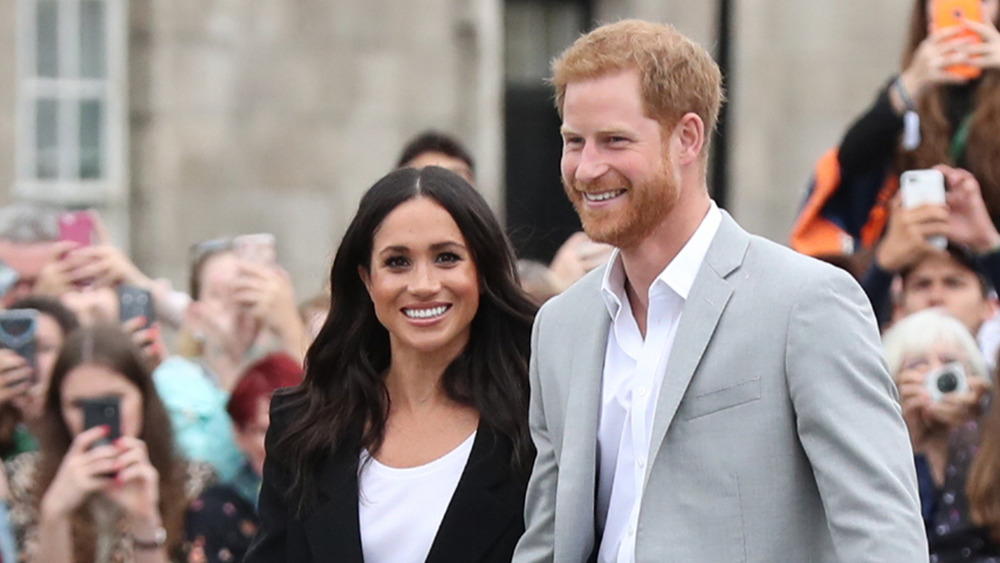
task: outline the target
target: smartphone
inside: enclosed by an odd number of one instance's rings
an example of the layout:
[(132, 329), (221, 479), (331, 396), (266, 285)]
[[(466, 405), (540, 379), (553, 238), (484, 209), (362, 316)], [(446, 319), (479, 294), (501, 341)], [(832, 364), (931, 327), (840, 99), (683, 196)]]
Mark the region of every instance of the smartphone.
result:
[[(982, 0), (932, 0), (931, 10), (932, 18), (932, 31), (936, 31), (950, 27), (964, 25), (964, 19), (982, 22), (984, 19), (982, 9)], [(981, 68), (970, 65), (953, 65), (946, 68), (949, 73), (970, 79), (978, 78), (982, 72)], [(969, 38), (976, 42), (982, 43), (981, 35), (970, 29), (966, 29), (955, 36), (955, 38)]]
[(7, 348), (22, 356), (33, 369), (37, 371), (36, 346), (36, 336), (38, 311), (31, 309), (13, 309), (0, 312), (0, 347)]
[(95, 443), (94, 445), (108, 445), (121, 436), (120, 407), (121, 397), (109, 395), (105, 396), (81, 400), (80, 404), (83, 412), (85, 430), (98, 426), (107, 425), (110, 430), (108, 435)]
[(0, 298), (6, 295), (18, 284), (20, 277), (17, 271), (12, 267), (0, 260)]
[(155, 320), (155, 315), (153, 298), (151, 292), (145, 289), (139, 287), (127, 285), (120, 285), (117, 290), (119, 299), (120, 311), (120, 321), (124, 323), (129, 320), (140, 316), (145, 317), (146, 321), (144, 328), (148, 328)]
[(85, 246), (91, 245), (93, 241), (94, 227), (94, 219), (92, 215), (89, 211), (69, 211), (60, 214), (58, 221), (59, 227), (59, 240), (73, 241)]
[(268, 265), (276, 263), (276, 244), (274, 235), (269, 233), (258, 233), (256, 234), (247, 234), (238, 236), (233, 239), (233, 244), (234, 252), (242, 258), (252, 262)]
[[(945, 205), (946, 198), (944, 174), (938, 170), (930, 169), (905, 171), (900, 177), (900, 186), (902, 203), (905, 208), (910, 208), (925, 204)], [(933, 236), (928, 239), (930, 243), (939, 248), (944, 249), (947, 245), (947, 239), (943, 236)]]

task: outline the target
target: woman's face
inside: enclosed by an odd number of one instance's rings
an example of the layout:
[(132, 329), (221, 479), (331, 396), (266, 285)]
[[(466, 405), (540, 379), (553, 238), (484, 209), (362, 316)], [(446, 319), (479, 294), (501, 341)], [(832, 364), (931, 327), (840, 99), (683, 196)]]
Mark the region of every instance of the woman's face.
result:
[(404, 202), (386, 216), (374, 235), (369, 269), (359, 268), (359, 272), (366, 286), (379, 321), (388, 330), (394, 359), (405, 353), (458, 355), (468, 342), (472, 321), (478, 309), (480, 296), (477, 268), (464, 236), (452, 217), (440, 204), (429, 198), (418, 197)]
[(71, 370), (63, 379), (60, 391), (63, 418), (70, 432), (74, 437), (84, 430), (83, 402), (90, 399), (112, 396), (120, 398), (120, 423), (122, 435), (136, 437), (140, 434), (142, 426), (142, 397), (139, 388), (123, 375), (105, 366), (97, 364), (82, 364)]
[(38, 315), (36, 329), (36, 354), (38, 382), (26, 393), (14, 399), (16, 405), (29, 420), (35, 420), (41, 415), (44, 407), (44, 398), (47, 393), (54, 364), (63, 343), (64, 335), (60, 326), (52, 316), (43, 313)]
[(269, 402), (268, 398), (262, 398), (256, 405), (255, 415), (242, 426), (235, 428), (235, 440), (238, 446), (244, 453), (250, 466), (258, 475), (262, 475), (265, 456), (265, 438), (269, 423)]
[(900, 369), (900, 375), (912, 371), (923, 375), (933, 370), (953, 362), (961, 362), (967, 373), (972, 374), (968, 356), (959, 345), (947, 340), (939, 340), (929, 347), (919, 352), (907, 354), (903, 359)]

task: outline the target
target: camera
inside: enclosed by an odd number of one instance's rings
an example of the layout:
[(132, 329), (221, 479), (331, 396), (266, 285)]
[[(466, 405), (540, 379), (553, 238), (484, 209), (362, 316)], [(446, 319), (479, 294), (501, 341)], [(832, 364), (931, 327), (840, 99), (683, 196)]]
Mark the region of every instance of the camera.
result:
[(934, 401), (940, 401), (946, 394), (954, 392), (964, 392), (969, 390), (966, 372), (962, 363), (956, 361), (944, 365), (925, 374), (925, 386)]

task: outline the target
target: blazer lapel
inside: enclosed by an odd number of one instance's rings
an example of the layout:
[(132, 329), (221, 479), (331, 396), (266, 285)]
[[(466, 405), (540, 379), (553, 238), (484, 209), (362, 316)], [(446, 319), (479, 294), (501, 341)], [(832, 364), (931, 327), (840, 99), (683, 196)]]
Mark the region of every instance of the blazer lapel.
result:
[[(739, 227), (726, 211), (722, 211), (723, 218), (694, 282), (690, 295), (685, 302), (658, 399), (651, 435), (649, 460), (654, 460), (696, 369), (700, 362), (733, 291), (726, 279), (742, 263), (749, 241), (749, 235)], [(648, 481), (653, 462), (646, 466), (645, 477)]]
[(446, 563), (455, 561), (474, 562), (482, 560), (501, 536), (521, 516), (523, 488), (517, 488), (509, 473), (510, 444), (505, 440), (500, 440), (494, 431), (485, 425), (480, 425), (469, 459), (439, 527), (427, 559), (427, 563)]
[(349, 455), (331, 455), (320, 472), (320, 492), (325, 498), (310, 515), (304, 519), (303, 526), (313, 560), (358, 563), (363, 562), (358, 511), (358, 459), (348, 459)]
[[(596, 536), (596, 525), (594, 509), (597, 486), (597, 437), (600, 414), (603, 374), (610, 320), (606, 307), (600, 295), (601, 273), (596, 273), (590, 281), (597, 285), (584, 293), (591, 297), (591, 302), (579, 305), (577, 314), (566, 320), (565, 330), (570, 336), (568, 349), (545, 352), (553, 354), (565, 354), (569, 369), (564, 372), (563, 384), (569, 387), (567, 399), (560, 456), (560, 488), (574, 493), (558, 496), (556, 510), (563, 522), (562, 527), (567, 530), (589, 531)], [(556, 552), (575, 553), (580, 545), (592, 544), (595, 537), (569, 537), (556, 533)]]

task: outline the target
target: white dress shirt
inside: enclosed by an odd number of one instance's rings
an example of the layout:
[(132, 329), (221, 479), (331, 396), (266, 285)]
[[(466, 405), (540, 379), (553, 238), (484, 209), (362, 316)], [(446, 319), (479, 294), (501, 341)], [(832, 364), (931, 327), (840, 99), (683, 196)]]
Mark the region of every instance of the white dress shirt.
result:
[(645, 339), (640, 332), (626, 293), (624, 267), (618, 249), (613, 252), (602, 285), (602, 295), (611, 318), (603, 375), (601, 412), (598, 431), (598, 462), (597, 521), (603, 532), (597, 560), (602, 563), (632, 563), (635, 559), (635, 537), (650, 446), (650, 435), (661, 385), (683, 307), (712, 240), (721, 222), (721, 213), (712, 201), (710, 209), (693, 235), (649, 287)]

